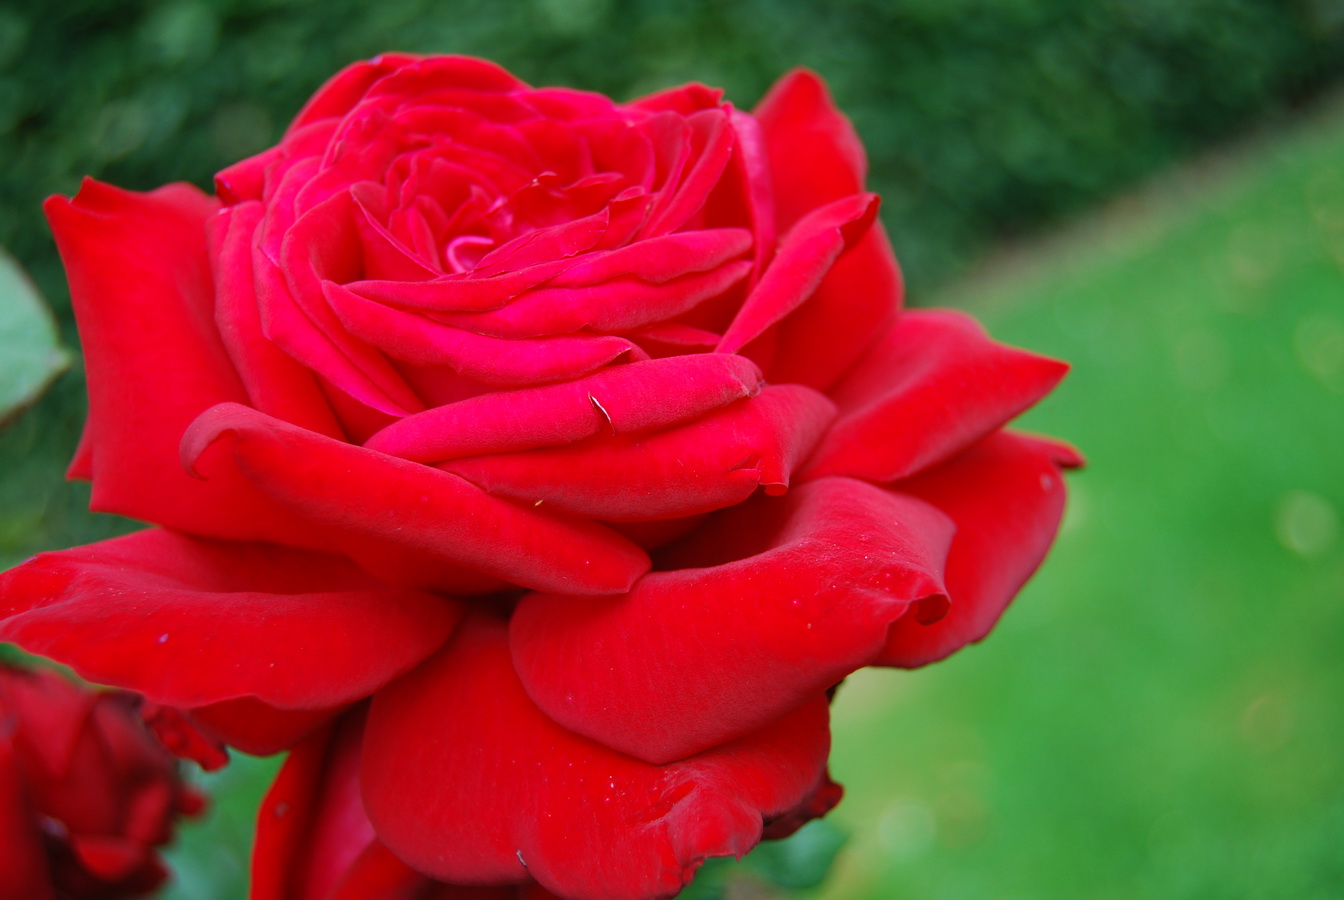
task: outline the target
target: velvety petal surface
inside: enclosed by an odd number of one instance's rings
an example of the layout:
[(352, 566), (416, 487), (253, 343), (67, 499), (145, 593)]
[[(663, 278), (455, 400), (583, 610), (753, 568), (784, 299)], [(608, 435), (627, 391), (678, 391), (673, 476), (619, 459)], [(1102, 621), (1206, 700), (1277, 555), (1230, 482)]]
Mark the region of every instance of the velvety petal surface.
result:
[(87, 470), (94, 480), (91, 507), (214, 537), (275, 540), (288, 544), (311, 545), (301, 524), (237, 475), (206, 483), (191, 478), (177, 462), (178, 444), (185, 428), (202, 411), (222, 401), (246, 401), (247, 396), (215, 328), (213, 281), (207, 250), (206, 224), (218, 202), (188, 185), (173, 185), (148, 193), (129, 192), (88, 179), (75, 198), (50, 197), (44, 207), (65, 264), (82, 340), (88, 377), (90, 407), (85, 436)]
[(772, 361), (766, 375), (772, 382), (801, 384), (827, 391), (894, 322), (903, 302), (902, 277), (881, 221), (875, 221), (867, 233), (837, 260), (808, 299), (778, 325)]
[(467, 378), (502, 387), (516, 387), (579, 378), (624, 357), (633, 362), (648, 356), (627, 338), (605, 335), (572, 335), (526, 340), (495, 338), (436, 322), (416, 313), (407, 312), (362, 297), (342, 287), (327, 284), (327, 298), (347, 329), (354, 335), (376, 345), (395, 358), (420, 366), (447, 366)]
[(488, 394), (437, 407), (394, 423), (365, 442), (367, 448), (414, 461), (433, 462), (488, 453), (506, 452), (572, 443), (601, 433), (622, 434), (667, 427), (690, 420), (760, 391), (761, 373), (750, 360), (729, 354), (702, 354), (644, 361), (609, 368), (584, 378), (550, 386)]
[(213, 252), (212, 258), (216, 296), (215, 321), (230, 358), (245, 385), (250, 404), (261, 411), (299, 426), (333, 437), (343, 437), (341, 429), (314, 375), (264, 336), (256, 297), (252, 245), (264, 216), (264, 207), (258, 202), (249, 202), (221, 209), (208, 223)]
[[(479, 617), (466, 621), (445, 651), (379, 694), (372, 705), (365, 738), (362, 778), (367, 809), (380, 839), (412, 866), (440, 880), (459, 883), (508, 884), (532, 877), (558, 896), (588, 900), (651, 900), (676, 894), (707, 856), (744, 854), (761, 838), (762, 822), (789, 811), (813, 792), (822, 779), (829, 742), (824, 694), (759, 732), (669, 766), (650, 766), (578, 736), (555, 724), (531, 703), (514, 674), (504, 623)], [(425, 780), (425, 772), (445, 773), (445, 777)]]
[(199, 466), (200, 457), (216, 442), (228, 446), (228, 458), (200, 471), (207, 479), (236, 470), (279, 504), (326, 530), (346, 552), (363, 563), (386, 547), (481, 572), (523, 587), (603, 594), (625, 591), (649, 566), (645, 552), (604, 526), (495, 498), (457, 476), (299, 429), (236, 404), (222, 404), (200, 417), (183, 439), (183, 457), (187, 464)]
[(950, 608), (945, 616), (930, 624), (908, 619), (897, 623), (877, 663), (911, 668), (941, 659), (967, 644), (982, 639), (1041, 562), (1054, 539), (1064, 509), (1065, 491), (1061, 469), (1081, 465), (1081, 457), (1072, 448), (1054, 441), (1002, 431), (978, 443), (946, 463), (897, 485), (900, 491), (918, 497), (939, 508), (955, 522), (957, 530), (948, 556), (946, 579)]
[(786, 491), (794, 471), (813, 448), (833, 416), (833, 406), (823, 395), (802, 386), (787, 385), (770, 387), (686, 425), (647, 434), (602, 435), (564, 447), (457, 459), (440, 465), (494, 495), (614, 522), (635, 522), (689, 516), (730, 506), (749, 497), (760, 486), (773, 495)]
[(726, 332), (718, 348), (720, 352), (735, 353), (765, 332), (767, 328), (783, 319), (811, 297), (840, 255), (864, 236), (875, 221), (878, 206), (877, 195), (861, 193), (834, 201), (810, 212), (796, 223), (785, 237), (772, 262), (748, 297)]
[[(252, 861), (251, 900), (329, 900), (360, 855), (376, 840), (364, 811), (358, 784), (359, 752), (365, 714), (358, 708), (333, 725), (317, 731), (290, 753), (260, 807)], [(379, 893), (369, 893), (370, 900), (377, 900)]]
[(845, 475), (883, 482), (904, 478), (953, 455), (996, 430), (1044, 397), (1068, 371), (1064, 363), (991, 341), (971, 316), (946, 310), (904, 312), (890, 330), (829, 393), (839, 406), (840, 416), (808, 463), (806, 477)]
[(626, 596), (598, 599), (535, 594), (523, 598), (511, 620), (510, 635), (514, 664), (529, 695), (552, 719), (578, 733), (649, 762), (664, 764), (759, 729), (805, 703), (876, 657), (886, 643), (889, 629), (914, 604), (935, 615), (945, 607), (941, 575), (953, 528), (950, 519), (927, 504), (853, 479), (827, 479), (797, 487), (784, 498), (761, 497), (730, 511), (694, 541), (721, 549), (736, 531), (755, 530), (768, 536), (768, 546), (753, 555), (720, 563), (706, 557), (702, 567), (650, 573)]
[(782, 228), (787, 228), (817, 207), (863, 190), (867, 169), (866, 153), (850, 121), (836, 107), (824, 82), (815, 73), (805, 69), (795, 69), (775, 83), (754, 111), (762, 131), (775, 193), (777, 215)]
[(245, 698), (285, 710), (329, 710), (366, 696), (434, 652), (454, 628), (462, 608), (450, 598), (386, 587), (339, 557), (266, 545), (201, 540), (162, 530), (149, 530), (79, 548), (43, 554), (0, 576), (0, 637), (70, 666), (87, 680), (132, 689), (159, 703), (190, 709)]

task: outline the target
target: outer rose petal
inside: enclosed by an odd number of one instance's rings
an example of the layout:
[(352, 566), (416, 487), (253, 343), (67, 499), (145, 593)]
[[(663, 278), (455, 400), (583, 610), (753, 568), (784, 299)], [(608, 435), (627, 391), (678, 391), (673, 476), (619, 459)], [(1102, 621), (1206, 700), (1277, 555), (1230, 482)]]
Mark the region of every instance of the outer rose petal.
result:
[(206, 484), (189, 477), (175, 460), (182, 431), (201, 411), (222, 401), (246, 401), (246, 394), (216, 332), (211, 269), (207, 253), (206, 222), (218, 203), (188, 185), (172, 185), (147, 194), (128, 192), (88, 179), (73, 200), (53, 196), (44, 205), (66, 268), (83, 342), (89, 383), (90, 410), (85, 439), (89, 465), (94, 483), (91, 507), (214, 537), (269, 540), (312, 546), (301, 524), (237, 475)]
[(511, 619), (510, 635), (515, 666), (531, 698), (553, 719), (576, 732), (650, 763), (666, 763), (749, 733), (801, 706), (874, 658), (886, 644), (889, 629), (916, 603), (934, 614), (945, 606), (940, 574), (953, 531), (950, 520), (927, 504), (851, 479), (828, 479), (800, 487), (783, 499), (760, 498), (726, 513), (714, 537), (755, 529), (773, 536), (764, 552), (724, 564), (647, 574), (627, 596), (598, 599), (535, 594), (524, 598)]
[(71, 666), (87, 680), (125, 687), (165, 705), (190, 708), (248, 698), (288, 710), (329, 710), (364, 697), (431, 654), (453, 630), (461, 609), (452, 599), (383, 586), (338, 557), (260, 544), (237, 544), (196, 539), (160, 530), (149, 530), (79, 548), (41, 555), (0, 576), (0, 637)]
[[(880, 223), (876, 224), (860, 242), (839, 259), (810, 299), (780, 325), (775, 360), (768, 373), (772, 381), (798, 383), (825, 389), (881, 334), (901, 305), (902, 285), (898, 267)], [(836, 108), (823, 81), (814, 72), (795, 69), (775, 84), (755, 111), (766, 145), (781, 230), (786, 229), (813, 209), (864, 190), (867, 166), (863, 145), (848, 118)]]
[[(210, 736), (220, 748), (226, 745), (249, 754), (265, 757), (286, 750), (338, 713), (340, 707), (313, 710), (301, 709), (281, 709), (251, 697), (242, 697), (180, 712), (204, 734)], [(188, 753), (182, 755), (200, 762), (195, 756)]]
[(554, 897), (536, 884), (501, 887), (468, 887), (439, 883), (409, 867), (378, 841), (364, 811), (358, 776), (365, 712), (361, 706), (345, 716), (339, 722), (310, 736), (290, 754), (260, 807), (252, 865), (251, 900), (544, 900)]
[(1068, 371), (1064, 363), (993, 342), (970, 316), (946, 310), (908, 311), (831, 392), (842, 413), (809, 462), (804, 478), (845, 475), (887, 483), (903, 478), (950, 457), (995, 430), (1043, 398)]
[(762, 100), (754, 112), (764, 135), (775, 192), (775, 202), (781, 229), (786, 229), (810, 211), (837, 199), (863, 191), (867, 169), (866, 156), (861, 142), (848, 118), (837, 109), (822, 79), (810, 70), (797, 69), (780, 79)]
[(1081, 457), (1068, 446), (1047, 440), (1000, 431), (947, 462), (899, 485), (900, 490), (922, 498), (940, 508), (956, 522), (957, 530), (948, 558), (946, 580), (951, 606), (946, 616), (929, 625), (906, 619), (896, 624), (878, 664), (906, 667), (923, 665), (943, 658), (968, 643), (980, 640), (989, 632), (1015, 594), (1038, 567), (1055, 536), (1064, 507), (1065, 493), (1060, 469), (1081, 465)]
[(207, 470), (210, 477), (236, 469), (280, 503), (330, 532), (346, 552), (358, 561), (389, 546), (496, 576), (523, 587), (604, 594), (625, 591), (649, 566), (647, 554), (611, 530), (591, 522), (549, 514), (492, 497), (457, 476), (298, 429), (236, 404), (223, 404), (202, 415), (183, 438), (183, 457), (189, 466), (213, 443), (225, 439), (232, 451), (232, 466)]
[(778, 325), (773, 361), (768, 370), (769, 379), (777, 383), (798, 383), (826, 391), (890, 326), (901, 308), (903, 296), (902, 277), (881, 221), (876, 221), (860, 241), (838, 258), (810, 298)]
[(561, 897), (607, 900), (669, 897), (681, 889), (706, 856), (742, 855), (760, 839), (763, 821), (792, 810), (820, 784), (829, 746), (826, 699), (821, 695), (791, 715), (745, 738), (666, 767), (647, 765), (577, 736), (553, 723), (530, 702), (513, 672), (504, 624), (481, 618), (467, 621), (445, 651), (374, 698), (366, 735), (362, 773), (366, 805), (380, 839), (415, 868), (447, 881), (506, 885), (530, 876)]
[(363, 728), (363, 711), (356, 711), (344, 716), (337, 725), (314, 733), (292, 751), (260, 807), (252, 868), (251, 900), (323, 900), (333, 895), (335, 888), (361, 853), (376, 840), (364, 812), (358, 786), (359, 749)]

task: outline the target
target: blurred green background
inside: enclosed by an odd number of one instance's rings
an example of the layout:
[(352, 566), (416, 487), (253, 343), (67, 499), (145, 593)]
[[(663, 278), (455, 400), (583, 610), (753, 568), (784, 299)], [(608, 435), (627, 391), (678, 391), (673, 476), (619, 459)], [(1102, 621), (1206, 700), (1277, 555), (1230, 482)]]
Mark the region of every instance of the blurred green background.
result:
[[(780, 73), (799, 63), (820, 70), (864, 137), (887, 223), (917, 304), (970, 308), (1001, 339), (1072, 361), (1075, 372), (1024, 424), (1078, 443), (1091, 463), (1075, 477), (1067, 524), (1052, 558), (988, 642), (921, 672), (862, 672), (839, 690), (833, 768), (850, 795), (829, 821), (851, 835), (823, 888), (797, 893), (778, 887), (779, 864), (715, 868), (704, 881), (746, 898), (1330, 898), (1344, 896), (1344, 544), (1344, 104), (1332, 95), (1344, 77), (1344, 0), (985, 0), (664, 2), (251, 0), (123, 2), (7, 0), (0, 16), (0, 238), (50, 300), (68, 345), (77, 346), (60, 268), (38, 208), (46, 193), (73, 193), (85, 173), (140, 190), (179, 178), (206, 186), (215, 169), (269, 145), (306, 97), (340, 65), (390, 49), (483, 54), (537, 84), (565, 84), (627, 97), (691, 79), (719, 85), (749, 108)], [(61, 481), (83, 415), (79, 364), (34, 408), (0, 434), (0, 564), (126, 530), (128, 522), (83, 512), (88, 489)], [(242, 898), (249, 817), (275, 761), (241, 760), (215, 780), (216, 811), (181, 836), (173, 900)], [(831, 845), (835, 831), (810, 829), (795, 846), (801, 857)]]

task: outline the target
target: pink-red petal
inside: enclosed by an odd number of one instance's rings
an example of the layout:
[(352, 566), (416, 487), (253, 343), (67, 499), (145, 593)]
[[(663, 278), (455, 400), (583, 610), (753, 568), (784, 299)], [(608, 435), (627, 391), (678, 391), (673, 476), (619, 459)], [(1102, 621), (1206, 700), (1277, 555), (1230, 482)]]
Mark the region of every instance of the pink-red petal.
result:
[(412, 866), (436, 878), (455, 883), (512, 884), (530, 876), (557, 895), (588, 900), (651, 900), (675, 895), (708, 856), (742, 855), (759, 841), (764, 821), (796, 808), (821, 782), (829, 746), (826, 699), (821, 694), (796, 712), (747, 737), (669, 766), (650, 766), (559, 728), (533, 705), (514, 676), (503, 622), (469, 618), (444, 652), (379, 694), (371, 708), (364, 744), (362, 776), (366, 806), (379, 838)]
[(580, 379), (548, 386), (487, 394), (444, 405), (393, 423), (364, 443), (369, 449), (420, 462), (437, 462), (454, 458), (568, 444), (602, 433), (625, 434), (672, 426), (704, 415), (737, 400), (754, 395), (760, 388), (760, 371), (746, 358), (728, 354), (700, 354), (637, 362), (609, 368)]
[[(221, 404), (200, 417), (184, 437), (183, 461), (211, 479), (219, 473), (240, 472), (274, 501), (322, 529), (343, 551), (367, 567), (390, 549), (496, 577), (525, 588), (603, 594), (624, 592), (649, 566), (645, 552), (604, 526), (495, 498), (457, 476), (299, 429), (236, 404)], [(214, 456), (214, 466), (199, 468), (199, 461), (213, 444), (228, 451)], [(381, 575), (388, 567), (375, 565)]]
[(837, 259), (808, 300), (778, 325), (773, 360), (766, 374), (774, 382), (802, 384), (826, 391), (889, 329), (901, 308), (903, 297), (902, 276), (881, 222), (877, 220), (857, 244)]
[(90, 409), (81, 459), (94, 478), (91, 507), (214, 537), (273, 540), (310, 545), (301, 525), (239, 477), (223, 477), (210, 484), (191, 479), (176, 460), (182, 432), (200, 412), (222, 401), (247, 401), (246, 393), (226, 353), (215, 326), (213, 281), (207, 249), (206, 224), (218, 203), (188, 185), (173, 185), (141, 195), (87, 179), (74, 200), (52, 196), (44, 206), (64, 262), (82, 338), (89, 383)]
[(685, 425), (651, 433), (603, 434), (568, 446), (461, 458), (442, 463), (439, 468), (460, 476), (494, 495), (614, 522), (636, 522), (695, 515), (730, 506), (747, 498), (761, 485), (768, 493), (780, 494), (787, 490), (794, 471), (815, 445), (834, 415), (833, 405), (823, 395), (798, 385), (773, 386)]
[(1040, 564), (1055, 537), (1064, 507), (1065, 491), (1061, 469), (1081, 465), (1081, 458), (1073, 449), (1054, 441), (999, 431), (948, 462), (895, 486), (901, 491), (920, 498), (939, 508), (956, 523), (957, 531), (948, 555), (946, 581), (951, 607), (943, 618), (929, 624), (907, 619), (897, 623), (877, 664), (911, 668), (933, 662), (987, 635), (1015, 595)]
[(580, 334), (517, 340), (482, 335), (434, 321), (425, 316), (369, 300), (344, 287), (327, 282), (323, 288), (328, 301), (349, 332), (399, 360), (426, 367), (448, 367), (468, 379), (502, 387), (518, 387), (580, 378), (625, 356), (631, 362), (647, 358), (647, 354), (629, 339), (617, 336)]
[(784, 319), (811, 297), (842, 253), (861, 239), (875, 221), (878, 204), (876, 194), (857, 194), (833, 202), (810, 212), (795, 224), (785, 237), (771, 264), (749, 295), (723, 337), (718, 349), (722, 352), (737, 352), (764, 333), (771, 326)]
[(861, 142), (850, 121), (836, 107), (823, 80), (810, 70), (797, 69), (784, 76), (771, 88), (754, 112), (763, 132), (775, 191), (775, 202), (781, 230), (787, 229), (813, 209), (864, 190), (867, 166), (866, 156)]
[(842, 413), (808, 464), (806, 476), (845, 475), (883, 482), (899, 480), (948, 458), (1004, 425), (1045, 396), (1068, 371), (1064, 363), (991, 341), (971, 316), (946, 310), (908, 311), (830, 393)]
[(0, 638), (66, 664), (90, 681), (127, 688), (165, 705), (191, 708), (247, 697), (282, 709), (311, 711), (335, 708), (366, 696), (434, 651), (453, 630), (462, 609), (453, 599), (383, 586), (340, 557), (268, 545), (213, 541), (153, 529), (83, 547), (40, 555), (0, 576)]
[(341, 428), (313, 374), (263, 335), (253, 269), (253, 244), (264, 213), (260, 202), (247, 202), (221, 210), (209, 221), (216, 293), (215, 320), (225, 347), (244, 383), (251, 405), (261, 411), (296, 425), (334, 437), (343, 437)]
[(726, 513), (708, 535), (692, 539), (720, 550), (723, 536), (752, 528), (773, 536), (766, 548), (750, 557), (647, 575), (625, 596), (597, 599), (535, 594), (523, 598), (510, 623), (514, 663), (530, 697), (554, 720), (580, 734), (651, 763), (669, 762), (753, 731), (797, 708), (875, 658), (887, 642), (888, 629), (914, 605), (937, 612), (945, 606), (941, 576), (953, 529), (949, 519), (928, 504), (851, 479), (828, 479), (802, 486), (781, 499), (762, 497)]
[[(293, 749), (260, 806), (252, 863), (251, 900), (328, 900), (361, 854), (376, 840), (364, 811), (358, 784), (359, 752), (363, 729), (363, 711), (357, 708), (331, 727), (319, 730)], [(378, 900), (378, 894), (369, 894), (370, 900)]]

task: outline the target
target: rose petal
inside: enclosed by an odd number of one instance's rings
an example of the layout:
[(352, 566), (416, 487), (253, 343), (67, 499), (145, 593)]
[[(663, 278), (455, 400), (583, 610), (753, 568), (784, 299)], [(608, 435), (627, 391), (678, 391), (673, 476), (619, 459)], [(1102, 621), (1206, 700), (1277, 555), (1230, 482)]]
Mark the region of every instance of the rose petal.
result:
[(361, 244), (362, 277), (366, 278), (416, 282), (443, 276), (444, 272), (436, 267), (437, 260), (425, 258), (396, 237), (371, 211), (370, 207), (379, 201), (382, 187), (372, 182), (360, 182), (350, 186), (350, 193), (355, 202), (356, 209), (353, 219)]
[(687, 128), (684, 159), (690, 164), (688, 168), (678, 170), (665, 184), (649, 215), (641, 237), (650, 238), (673, 232), (683, 227), (701, 208), (728, 166), (736, 139), (728, 112), (722, 109), (708, 109), (691, 113), (681, 120)]
[(826, 391), (890, 328), (902, 305), (903, 291), (902, 277), (881, 222), (877, 220), (858, 243), (838, 258), (809, 298), (778, 325), (774, 359), (769, 369), (769, 377), (774, 382), (802, 384)]
[(650, 573), (626, 596), (598, 599), (535, 594), (523, 598), (511, 621), (510, 636), (517, 673), (533, 701), (554, 720), (577, 733), (649, 762), (665, 763), (754, 731), (804, 704), (877, 656), (887, 642), (888, 629), (915, 603), (940, 608), (944, 602), (941, 573), (953, 530), (951, 521), (928, 504), (850, 479), (828, 479), (799, 487), (785, 499), (760, 498), (728, 512), (707, 541), (717, 548), (726, 533), (753, 528), (774, 536), (760, 553), (716, 565)]
[(695, 515), (739, 503), (762, 485), (769, 494), (784, 493), (794, 469), (805, 459), (832, 419), (833, 407), (824, 396), (798, 385), (771, 387), (689, 424), (650, 434), (602, 435), (569, 446), (457, 459), (440, 465), (492, 494), (615, 522), (639, 521)]
[(393, 98), (424, 97), (437, 89), (468, 90), (485, 94), (508, 92), (527, 88), (526, 84), (498, 65), (479, 58), (454, 55), (419, 57), (408, 55), (383, 54), (372, 62), (384, 63), (395, 71), (373, 83), (366, 93), (370, 97), (388, 96)]
[(522, 293), (544, 282), (573, 264), (573, 260), (561, 259), (527, 268), (486, 277), (470, 272), (455, 273), (424, 281), (357, 280), (344, 284), (345, 288), (366, 299), (397, 306), (434, 311), (485, 311), (499, 309)]
[(353, 218), (358, 215), (348, 191), (341, 191), (306, 212), (285, 232), (277, 255), (272, 257), (260, 242), (254, 255), (254, 270), (265, 335), (306, 367), (323, 375), (347, 394), (374, 409), (394, 416), (422, 410), (424, 406), (382, 354), (348, 333), (326, 303), (322, 288), (323, 280), (346, 281), (359, 271), (360, 242)]
[(632, 362), (647, 358), (647, 354), (627, 338), (604, 335), (577, 335), (519, 340), (490, 337), (439, 323), (420, 315), (368, 300), (345, 288), (328, 282), (323, 287), (328, 301), (350, 333), (378, 347), (391, 356), (420, 366), (448, 366), (464, 377), (488, 384), (513, 387), (580, 378), (627, 355)]
[(861, 192), (864, 188), (867, 166), (864, 148), (849, 119), (836, 108), (823, 79), (807, 69), (796, 69), (780, 79), (762, 100), (754, 112), (763, 132), (775, 189), (775, 201), (780, 229), (788, 229), (812, 210), (839, 199)]
[(806, 215), (787, 234), (772, 263), (750, 294), (720, 342), (719, 352), (737, 352), (800, 306), (812, 295), (841, 254), (864, 236), (877, 215), (877, 196), (872, 194), (857, 194), (833, 202)]
[(301, 109), (287, 132), (291, 133), (314, 121), (344, 115), (364, 96), (375, 82), (402, 67), (415, 64), (419, 57), (407, 54), (385, 53), (367, 61), (361, 61), (346, 67), (328, 80)]
[(610, 368), (577, 380), (548, 386), (486, 394), (438, 407), (398, 421), (371, 437), (364, 445), (369, 449), (418, 462), (437, 462), (466, 456), (522, 450), (573, 443), (600, 433), (625, 434), (667, 427), (691, 420), (760, 391), (760, 373), (754, 364), (745, 358), (726, 354), (703, 354), (637, 362)]
[(631, 101), (628, 105), (633, 108), (657, 112), (662, 111), (671, 111), (684, 115), (707, 109), (716, 109), (722, 106), (723, 90), (694, 82), (664, 89)]
[(255, 756), (268, 756), (287, 750), (336, 716), (344, 706), (313, 710), (281, 709), (251, 697), (241, 697), (195, 708), (183, 713), (199, 731), (219, 745), (225, 745)]
[[(113, 512), (215, 537), (309, 543), (301, 525), (239, 477), (223, 477), (208, 485), (187, 476), (176, 460), (182, 431), (200, 412), (218, 402), (248, 399), (224, 349), (213, 322), (213, 294), (204, 225), (218, 204), (188, 185), (172, 185), (144, 195), (121, 190), (89, 179), (74, 200), (52, 196), (44, 206), (65, 264), (84, 347), (90, 402), (85, 445), (94, 483), (90, 507), (96, 511)], [(171, 373), (171, 390), (164, 390), (165, 373)]]
[(383, 586), (339, 557), (269, 545), (213, 541), (152, 529), (86, 546), (40, 555), (0, 576), (0, 637), (64, 663), (90, 681), (132, 689), (157, 702), (186, 709), (245, 697), (290, 710), (328, 710), (368, 695), (433, 652), (454, 627), (461, 609), (452, 599)]
[(941, 659), (963, 646), (985, 637), (1016, 593), (1038, 567), (1055, 536), (1063, 511), (1065, 495), (1061, 469), (1082, 464), (1077, 452), (1058, 442), (1000, 431), (945, 463), (897, 486), (901, 491), (928, 501), (952, 518), (958, 528), (948, 556), (946, 580), (951, 606), (945, 617), (930, 624), (908, 619), (897, 622), (878, 664), (913, 668)]
[(358, 776), (365, 710), (357, 708), (334, 725), (312, 735), (292, 751), (262, 802), (259, 814), (251, 871), (251, 900), (546, 900), (553, 896), (535, 884), (504, 887), (471, 887), (438, 883), (408, 866), (378, 841), (363, 809)]
[(773, 188), (769, 170), (769, 161), (765, 138), (760, 124), (755, 117), (734, 109), (729, 113), (738, 138), (732, 163), (739, 169), (744, 187), (741, 202), (745, 202), (754, 236), (753, 271), (750, 287), (754, 287), (760, 273), (764, 272), (776, 249), (777, 228)]
[(747, 276), (752, 264), (744, 260), (727, 263), (709, 272), (695, 273), (657, 285), (630, 278), (620, 278), (582, 288), (539, 287), (521, 295), (500, 309), (479, 313), (442, 313), (439, 318), (443, 321), (471, 331), (501, 337), (528, 338), (570, 333), (586, 330), (604, 333), (628, 331), (676, 317), (727, 291)]
[(200, 416), (183, 439), (183, 462), (192, 467), (216, 441), (232, 452), (226, 457), (216, 455), (214, 465), (202, 470), (209, 478), (236, 469), (279, 503), (325, 529), (347, 554), (368, 567), (368, 560), (390, 547), (491, 575), (527, 588), (602, 594), (623, 592), (649, 567), (645, 552), (610, 530), (593, 523), (519, 506), (491, 496), (454, 475), (298, 429), (236, 404), (223, 404)]
[(609, 213), (604, 209), (597, 213), (547, 227), (538, 228), (521, 235), (494, 249), (481, 259), (479, 267), (481, 275), (488, 276), (545, 264), (557, 260), (568, 259), (591, 249), (601, 240), (609, 224)]
[(706, 856), (742, 855), (760, 839), (763, 821), (793, 808), (820, 782), (829, 745), (826, 702), (823, 695), (760, 732), (670, 766), (650, 766), (581, 738), (549, 721), (528, 699), (512, 671), (504, 624), (481, 618), (469, 620), (443, 653), (379, 694), (372, 705), (365, 739), (362, 778), (367, 809), (380, 839), (411, 865), (435, 878), (457, 883), (508, 884), (529, 875), (559, 896), (605, 900), (668, 897), (680, 890)]
[(292, 751), (263, 800), (258, 815), (251, 878), (251, 900), (327, 900), (353, 864), (376, 839), (363, 808), (358, 785), (359, 753), (363, 730), (364, 711), (358, 709), (344, 716), (335, 726), (317, 731)]
[(308, 429), (333, 437), (342, 437), (342, 430), (312, 373), (278, 348), (263, 335), (254, 286), (253, 241), (263, 216), (262, 204), (248, 202), (221, 210), (207, 223), (212, 241), (216, 295), (215, 320), (227, 351), (243, 380), (252, 406), (268, 414)]
[(752, 248), (752, 234), (744, 228), (718, 228), (674, 233), (641, 241), (607, 252), (590, 254), (554, 277), (549, 283), (556, 287), (582, 287), (620, 277), (631, 276), (650, 283), (662, 283), (690, 273), (711, 270), (745, 253)]
[(953, 455), (998, 428), (1043, 398), (1068, 371), (1063, 363), (991, 341), (975, 320), (957, 311), (908, 311), (830, 393), (840, 407), (841, 417), (830, 430), (808, 465), (806, 477), (845, 475), (885, 482), (903, 478)]

